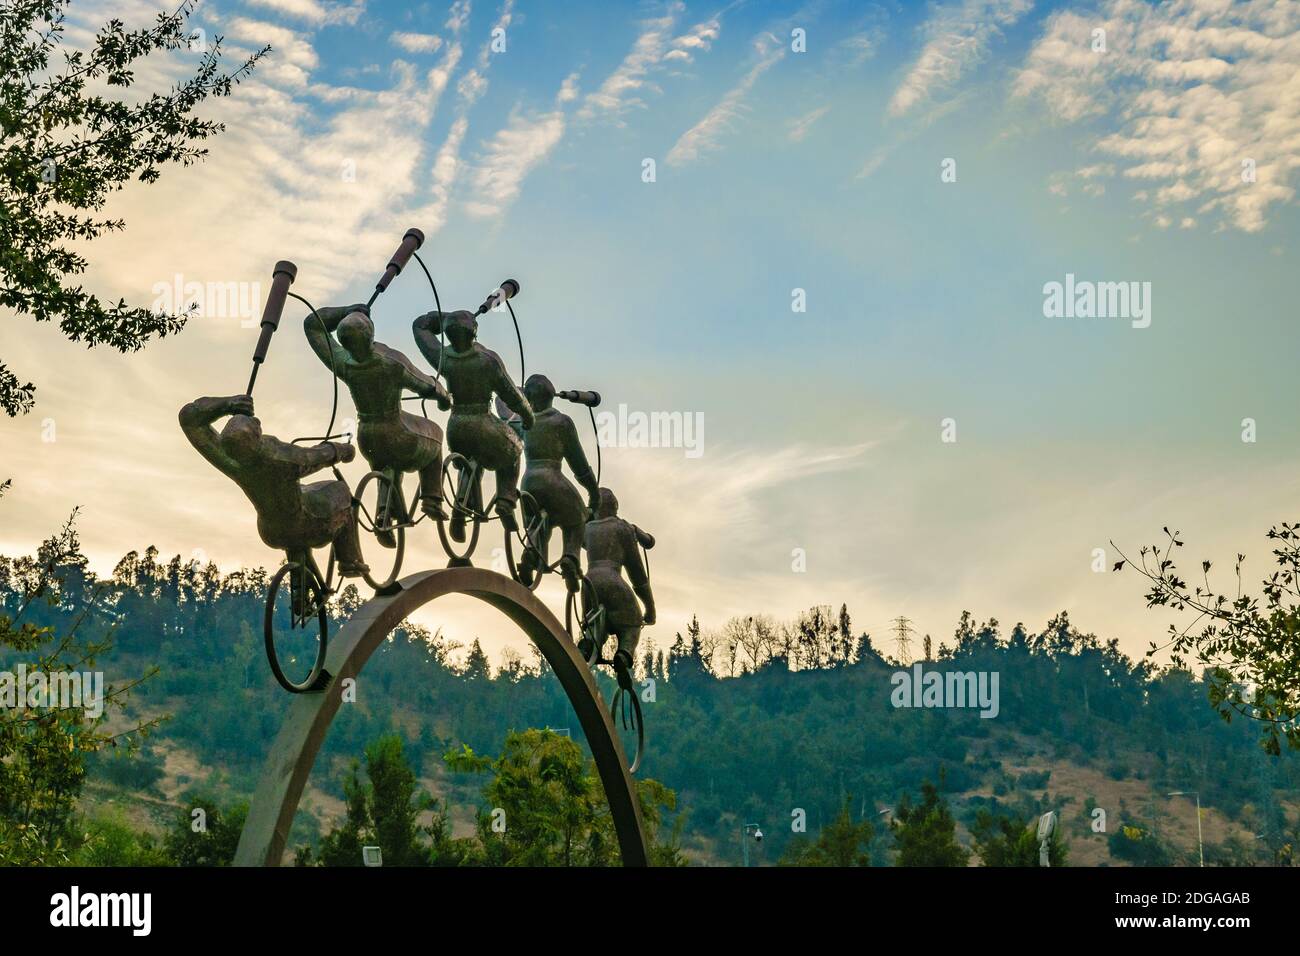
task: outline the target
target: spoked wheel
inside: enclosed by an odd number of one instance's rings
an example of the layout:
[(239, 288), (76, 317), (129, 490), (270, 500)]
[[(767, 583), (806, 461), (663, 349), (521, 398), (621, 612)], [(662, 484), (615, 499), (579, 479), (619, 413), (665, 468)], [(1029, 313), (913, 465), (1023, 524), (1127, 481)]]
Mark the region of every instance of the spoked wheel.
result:
[(645, 738), (643, 716), (640, 698), (634, 685), (629, 689), (619, 686), (615, 691), (610, 703), (610, 713), (615, 726), (623, 731), (625, 749), (630, 737), (634, 736), (634, 748), (629, 765), (629, 773), (636, 773), (643, 755)]
[[(530, 494), (521, 491), (519, 505), (523, 520), (523, 529), (517, 536), (506, 529), (505, 536), (505, 549), (507, 561), (511, 575), (515, 581), (522, 584), (530, 590), (536, 590), (544, 572), (553, 569), (545, 565), (545, 557), (541, 546), (545, 539), (545, 525), (548, 517)], [(520, 548), (520, 560), (516, 562), (514, 552), (516, 543)]]
[[(441, 520), (437, 522), (439, 538), (453, 565), (468, 565), (478, 542), (481, 522), (485, 519), (481, 504), (481, 487), (474, 479), (475, 465), (459, 453), (451, 453), (445, 457), (442, 473), (442, 482), (445, 502), (449, 503), (450, 517), (447, 521)], [(459, 524), (461, 541), (456, 541), (451, 529)]]
[[(290, 562), (279, 568), (269, 583), (264, 620), (264, 638), (269, 664), (276, 679), (288, 692), (297, 693), (323, 689), (330, 677), (324, 670), (328, 633), (328, 616), (325, 590), (315, 569), (302, 563)], [(306, 672), (297, 682), (286, 672), (286, 667), (294, 678)], [(313, 660), (309, 670), (304, 666), (307, 660)]]
[[(364, 562), (370, 569), (363, 573), (364, 581), (379, 594), (392, 589), (400, 573), (404, 552), (405, 528), (409, 520), (400, 489), (387, 474), (373, 470), (363, 477), (353, 498), (353, 512), (360, 531), (375, 538), (376, 547), (362, 548)], [(392, 561), (389, 573), (382, 575), (382, 565), (388, 565), (387, 560), (374, 561), (383, 555), (380, 547), (392, 552)]]

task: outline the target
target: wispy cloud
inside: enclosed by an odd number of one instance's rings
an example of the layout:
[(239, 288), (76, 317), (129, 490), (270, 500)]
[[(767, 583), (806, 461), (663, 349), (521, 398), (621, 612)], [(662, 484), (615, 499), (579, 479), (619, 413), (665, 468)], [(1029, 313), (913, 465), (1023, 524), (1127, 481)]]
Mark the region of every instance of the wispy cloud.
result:
[[(1157, 227), (1168, 227), (1178, 204), (1194, 204), (1197, 213), (1210, 213), (1248, 233), (1264, 228), (1269, 206), (1294, 200), (1293, 178), (1300, 161), (1300, 96), (1296, 96), (1300, 45), (1300, 6), (1289, 0), (1224, 5), (1136, 4), (1121, 0), (1106, 0), (1098, 13), (1057, 12), (1048, 19), (1043, 36), (1033, 46), (1013, 88), (1017, 96), (1038, 98), (1063, 123), (1098, 117), (1114, 118), (1108, 132), (1096, 134), (1092, 148), (1116, 161), (1120, 176), (1149, 185), (1134, 197), (1149, 204)], [(1093, 51), (1094, 30), (1105, 30), (1106, 52)], [(1249, 160), (1254, 182), (1243, 176)]]
[(404, 32), (397, 31), (389, 35), (390, 42), (407, 52), (414, 53), (429, 53), (436, 52), (442, 45), (443, 41), (441, 37), (431, 34)]
[(758, 59), (739, 82), (727, 92), (717, 104), (697, 123), (679, 138), (667, 155), (666, 162), (670, 165), (683, 165), (697, 160), (705, 153), (717, 148), (719, 139), (745, 109), (745, 99), (760, 76), (784, 57), (787, 48), (770, 34), (765, 34), (756, 39), (755, 46)]
[(793, 142), (801, 142), (806, 138), (814, 124), (829, 112), (831, 105), (825, 105), (813, 109), (799, 117), (789, 122), (788, 138)]
[(890, 100), (888, 111), (891, 116), (902, 116), (941, 90), (951, 86), (965, 73), (984, 58), (990, 41), (1004, 28), (1017, 22), (1032, 6), (1032, 0), (966, 0), (958, 5), (937, 8), (923, 28), (929, 37), (920, 54)]
[(659, 91), (654, 79), (655, 74), (673, 66), (683, 66), (691, 64), (697, 55), (708, 52), (721, 34), (721, 25), (725, 9), (675, 35), (678, 21), (685, 8), (683, 3), (672, 0), (662, 16), (641, 21), (640, 31), (631, 49), (613, 72), (594, 90), (586, 96), (576, 117), (583, 122), (606, 116), (621, 126), (626, 122), (623, 118), (629, 111), (647, 106), (642, 93)]
[(357, 0), (352, 4), (324, 3), (319, 0), (245, 0), (249, 5), (265, 8), (317, 26), (328, 25), (351, 25), (356, 23), (365, 9), (365, 0)]
[(578, 114), (580, 120), (589, 120), (602, 113), (617, 117), (630, 108), (645, 105), (636, 95), (648, 85), (647, 75), (653, 66), (661, 61), (665, 54), (677, 16), (684, 8), (684, 4), (673, 2), (664, 16), (644, 21), (641, 30), (631, 50), (598, 88), (587, 96)]
[(518, 197), (523, 181), (532, 169), (542, 162), (562, 139), (565, 128), (565, 114), (557, 109), (538, 115), (526, 116), (517, 111), (511, 116), (509, 124), (490, 140), (484, 154), (476, 165), (471, 178), (472, 198), (466, 202), (465, 208), (470, 215), (481, 218), (495, 215)]

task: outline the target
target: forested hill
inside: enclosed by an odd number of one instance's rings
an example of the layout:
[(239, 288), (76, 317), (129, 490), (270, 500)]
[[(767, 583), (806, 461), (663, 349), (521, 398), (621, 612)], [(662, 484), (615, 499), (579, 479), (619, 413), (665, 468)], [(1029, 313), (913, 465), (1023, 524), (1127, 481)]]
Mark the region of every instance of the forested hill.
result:
[[(812, 837), (848, 802), (854, 817), (875, 822), (874, 860), (886, 860), (884, 812), (929, 781), (940, 783), (965, 840), (981, 807), (1026, 822), (1047, 808), (1061, 812), (1073, 863), (1182, 862), (1195, 852), (1195, 813), (1166, 793), (1198, 790), (1206, 812), (1207, 862), (1270, 862), (1296, 836), (1300, 762), (1296, 754), (1265, 755), (1251, 726), (1224, 723), (1207, 702), (1204, 684), (1185, 671), (1156, 671), (1119, 653), (1116, 643), (1078, 632), (1063, 612), (1036, 632), (964, 616), (923, 669), (998, 675), (998, 714), (986, 719), (974, 708), (895, 707), (898, 663), (883, 657), (869, 635), (854, 632), (848, 608), (820, 607), (787, 624), (759, 616), (703, 627), (693, 621), (641, 662), (649, 740), (643, 773), (677, 791), (683, 849), (695, 860), (736, 862), (742, 825), (758, 821), (768, 837), (758, 852), (771, 863), (783, 852), (802, 810)], [(51, 605), (33, 604), (27, 616), (61, 631), (83, 616), (82, 629), (112, 633), (113, 647), (97, 661), (110, 682), (134, 678), (156, 663), (160, 671), (134, 692), (130, 706), (138, 715), (172, 715), (146, 744), (133, 772), (97, 757), (91, 779), (152, 792), (184, 762), (183, 782), (234, 799), (248, 797), (289, 700), (267, 671), (260, 629), (268, 573), (261, 569), (225, 575), (176, 558), (162, 563), (152, 549), (124, 557), (109, 580), (95, 579), (78, 553), (60, 561)], [(400, 732), (426, 785), (452, 799), (461, 798), (440, 757), (465, 743), (478, 753), (495, 753), (511, 728), (577, 728), (564, 695), (540, 658), (493, 667), (474, 641), (463, 655), (444, 639), (412, 625), (395, 633), (362, 673), (357, 703), (341, 710), (312, 781), (319, 816), (342, 791), (338, 766), (388, 730)], [(0, 611), (13, 614), (40, 561), (0, 558)], [(311, 842), (323, 821), (305, 814), (292, 839)], [(350, 589), (335, 610), (341, 620), (359, 601)]]

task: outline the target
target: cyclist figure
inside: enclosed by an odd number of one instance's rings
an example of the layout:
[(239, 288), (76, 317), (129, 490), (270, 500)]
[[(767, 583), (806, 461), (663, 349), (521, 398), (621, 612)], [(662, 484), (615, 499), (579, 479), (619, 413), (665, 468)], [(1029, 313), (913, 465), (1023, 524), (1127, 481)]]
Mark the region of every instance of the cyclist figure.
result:
[[(439, 382), (419, 370), (404, 354), (374, 340), (374, 329), (367, 306), (328, 307), (306, 317), (303, 327), (311, 347), (326, 366), (331, 367), (350, 390), (358, 415), (358, 445), (372, 471), (391, 472), (396, 485), (404, 472), (415, 471), (419, 473), (419, 494), (422, 511), (436, 519), (446, 518), (442, 508), (442, 430), (433, 421), (401, 410), (402, 390), (409, 390), (422, 398), (435, 399), (443, 411), (450, 407), (450, 398)], [(381, 544), (391, 548), (395, 542), (391, 529), (377, 534)], [(389, 516), (382, 502), (376, 519), (385, 524), (390, 517), (405, 521), (407, 516)]]
[[(419, 350), (435, 368), (440, 368), (453, 402), (446, 432), (450, 449), (474, 461), (496, 475), (496, 511), (507, 531), (514, 532), (519, 529), (513, 513), (517, 500), (522, 441), (510, 427), (491, 410), (494, 393), (521, 419), (521, 428), (530, 429), (535, 421), (532, 408), (510, 378), (499, 355), (476, 341), (478, 323), (474, 314), (464, 310), (447, 313), (432, 310), (414, 320), (413, 333)], [(454, 508), (449, 529), (453, 541), (465, 541), (465, 515)], [(448, 344), (445, 348), (439, 340), (439, 332), (447, 334)]]
[[(585, 527), (585, 546), (588, 556), (587, 576), (595, 590), (597, 599), (605, 610), (605, 634), (598, 636), (600, 640), (615, 634), (619, 643), (612, 662), (620, 685), (626, 690), (632, 690), (631, 675), (635, 652), (642, 627), (655, 624), (656, 612), (647, 572), (637, 545), (652, 548), (655, 538), (617, 515), (618, 503), (612, 490), (601, 487), (599, 491), (597, 514)], [(585, 637), (578, 643), (584, 658), (591, 658), (595, 648), (589, 638)], [(627, 571), (632, 586), (623, 578), (623, 570)], [(644, 607), (644, 614), (638, 605), (637, 597)]]
[[(293, 445), (262, 433), (260, 421), (254, 416), (253, 399), (245, 394), (226, 397), (202, 397), (182, 407), (178, 421), (189, 441), (207, 461), (236, 483), (255, 507), (259, 535), (268, 547), (284, 550), (289, 561), (305, 564), (311, 549), (333, 543), (341, 577), (357, 577), (369, 570), (362, 562), (356, 524), (352, 519), (351, 491), (345, 481), (334, 479), (304, 485), (298, 480), (319, 470), (355, 458), (355, 446), (327, 441), (310, 448)], [(219, 434), (211, 424), (224, 416), (231, 416)]]
[[(526, 456), (522, 487), (549, 516), (544, 540), (537, 543), (538, 550), (530, 548), (525, 551), (520, 570), (525, 587), (531, 584), (533, 574), (538, 572), (539, 552), (545, 555), (553, 525), (561, 528), (563, 545), (560, 570), (570, 591), (577, 591), (580, 571), (579, 554), (582, 545), (585, 522), (597, 508), (599, 489), (571, 418), (552, 406), (557, 391), (547, 376), (533, 373), (524, 384), (523, 392), (535, 414), (535, 423), (526, 433), (520, 429)], [(578, 492), (562, 472), (562, 466), (567, 461), (575, 479), (587, 492), (587, 504), (585, 508)], [(511, 418), (511, 427), (521, 428), (519, 418)]]

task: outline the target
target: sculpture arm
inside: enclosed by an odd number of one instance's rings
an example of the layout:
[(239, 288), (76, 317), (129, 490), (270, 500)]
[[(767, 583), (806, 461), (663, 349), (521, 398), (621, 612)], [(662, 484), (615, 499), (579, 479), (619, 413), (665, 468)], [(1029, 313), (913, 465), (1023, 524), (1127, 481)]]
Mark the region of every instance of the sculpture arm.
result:
[(438, 339), (441, 332), (444, 318), (448, 313), (437, 311), (431, 311), (421, 315), (414, 320), (413, 327), (413, 335), (420, 351), (435, 368), (440, 366), (440, 361), (443, 348), (443, 343)]
[(275, 453), (277, 457), (292, 464), (297, 471), (299, 478), (303, 478), (315, 472), (342, 462), (351, 461), (355, 455), (355, 445), (335, 442), (322, 442), (314, 446), (302, 446), (285, 443), (268, 436), (267, 441), (274, 442)]
[(493, 354), (493, 363), (496, 373), (496, 381), (494, 385), (494, 390), (501, 398), (505, 405), (521, 419), (521, 426), (525, 429), (531, 428), (535, 420), (535, 415), (529, 403), (511, 379), (499, 357)]
[(415, 366), (401, 352), (396, 354), (405, 371), (403, 387), (425, 399), (436, 399), (439, 406), (443, 411), (451, 407), (451, 399), (443, 385), (436, 379), (424, 373)]
[(567, 419), (563, 437), (565, 458), (577, 482), (587, 491), (589, 508), (595, 509), (599, 494), (599, 490), (596, 477), (592, 470), (578, 435), (576, 427), (572, 419)]
[(227, 475), (232, 475), (238, 471), (238, 464), (221, 449), (219, 435), (211, 424), (218, 419), (233, 414), (253, 414), (252, 400), (246, 395), (225, 397), (203, 397), (187, 404), (180, 410), (178, 418), (181, 428), (189, 441), (209, 463)]
[(644, 624), (653, 625), (656, 619), (656, 609), (647, 571), (642, 561), (641, 554), (638, 548), (638, 538), (635, 527), (628, 523), (626, 527), (624, 554), (624, 564), (634, 592), (644, 605)]

